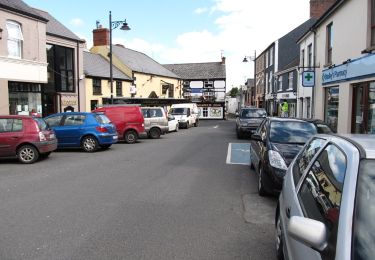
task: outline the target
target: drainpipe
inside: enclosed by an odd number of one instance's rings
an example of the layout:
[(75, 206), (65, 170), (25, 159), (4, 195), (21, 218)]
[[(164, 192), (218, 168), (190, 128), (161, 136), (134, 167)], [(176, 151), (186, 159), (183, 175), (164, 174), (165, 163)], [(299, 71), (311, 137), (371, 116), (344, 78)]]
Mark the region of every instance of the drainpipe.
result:
[(79, 41), (77, 41), (77, 75), (78, 73), (77, 78), (77, 84), (78, 100), (78, 112), (80, 112), (80, 77), (79, 72), (80, 74), (79, 67)]
[(315, 92), (316, 94), (315, 88), (317, 87), (316, 83), (317, 79), (316, 74), (316, 39), (316, 30), (314, 29), (312, 30), (314, 34), (313, 41), (314, 54), (313, 57), (313, 63), (315, 78), (315, 84), (313, 88), (312, 89), (311, 107), (311, 117), (314, 118), (315, 118)]

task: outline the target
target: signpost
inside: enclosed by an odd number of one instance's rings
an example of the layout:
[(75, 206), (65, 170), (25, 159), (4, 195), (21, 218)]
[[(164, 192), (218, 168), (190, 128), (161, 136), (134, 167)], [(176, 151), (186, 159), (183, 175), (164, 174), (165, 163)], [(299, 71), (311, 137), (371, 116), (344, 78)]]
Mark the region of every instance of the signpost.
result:
[(302, 74), (302, 83), (303, 87), (314, 87), (315, 85), (315, 72), (313, 71), (304, 71)]

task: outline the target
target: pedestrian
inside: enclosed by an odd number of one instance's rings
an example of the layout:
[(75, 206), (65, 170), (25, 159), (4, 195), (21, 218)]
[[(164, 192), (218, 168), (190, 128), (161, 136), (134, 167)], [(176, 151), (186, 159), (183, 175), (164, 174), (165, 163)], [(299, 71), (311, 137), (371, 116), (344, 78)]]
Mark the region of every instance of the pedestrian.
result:
[(289, 110), (289, 106), (287, 101), (285, 100), (284, 100), (281, 105), (281, 117), (288, 117)]
[(33, 108), (30, 112), (30, 116), (37, 117), (39, 116), (36, 110), (36, 109)]

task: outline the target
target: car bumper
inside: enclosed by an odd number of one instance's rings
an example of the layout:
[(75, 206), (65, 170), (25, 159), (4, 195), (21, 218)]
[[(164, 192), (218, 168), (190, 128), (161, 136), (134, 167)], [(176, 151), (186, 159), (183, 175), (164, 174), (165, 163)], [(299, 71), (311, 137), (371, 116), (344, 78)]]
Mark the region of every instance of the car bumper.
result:
[(250, 135), (255, 133), (257, 129), (257, 127), (240, 127), (238, 130), (240, 134), (246, 134)]
[(58, 142), (56, 138), (55, 140), (39, 142), (35, 143), (33, 143), (40, 153), (44, 153), (51, 152), (57, 149)]
[(103, 135), (98, 135), (98, 140), (99, 144), (113, 144), (118, 142), (118, 135), (116, 134), (101, 134)]
[(265, 188), (269, 193), (278, 194), (281, 192), (284, 177), (286, 173), (286, 170), (282, 170), (277, 168), (275, 168), (269, 165), (266, 168), (265, 166), (263, 180)]

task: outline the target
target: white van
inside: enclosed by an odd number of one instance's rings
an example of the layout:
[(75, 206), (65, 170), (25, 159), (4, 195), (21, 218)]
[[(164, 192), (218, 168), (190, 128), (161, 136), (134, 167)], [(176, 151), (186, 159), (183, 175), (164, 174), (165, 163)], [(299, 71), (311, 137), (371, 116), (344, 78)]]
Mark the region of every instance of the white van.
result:
[(179, 122), (179, 127), (182, 128), (188, 128), (193, 125), (198, 127), (199, 121), (199, 111), (196, 103), (183, 103), (181, 104), (174, 104), (172, 105), (169, 113), (173, 115)]

